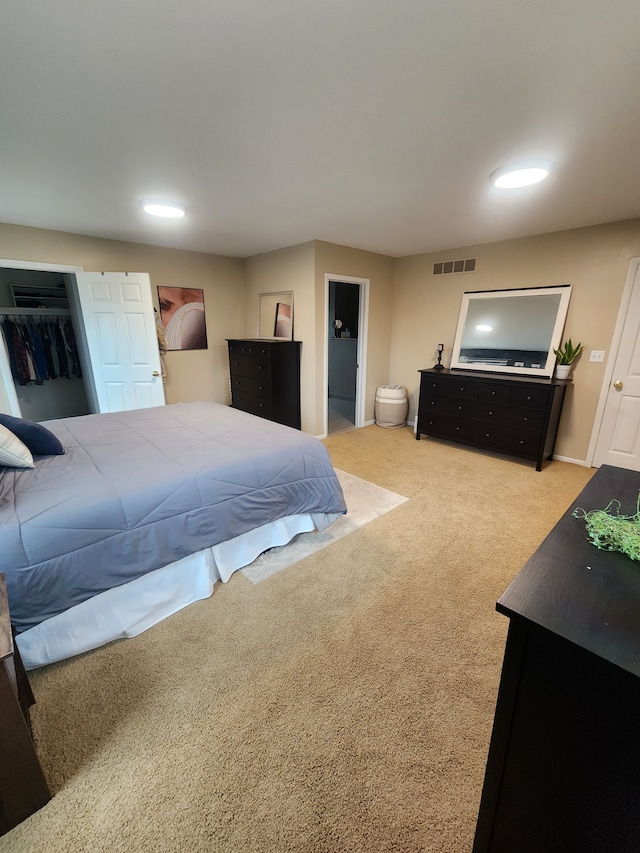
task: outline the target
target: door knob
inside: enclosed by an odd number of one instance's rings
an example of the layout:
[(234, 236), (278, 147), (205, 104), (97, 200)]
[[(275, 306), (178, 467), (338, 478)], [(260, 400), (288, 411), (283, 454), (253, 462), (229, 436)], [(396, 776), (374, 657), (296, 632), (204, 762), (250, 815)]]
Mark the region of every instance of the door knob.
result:
[(623, 386), (623, 382), (620, 380), (616, 380), (613, 384), (614, 388), (618, 391), (622, 390)]
[(153, 371), (152, 376), (156, 377), (160, 375), (158, 371)]

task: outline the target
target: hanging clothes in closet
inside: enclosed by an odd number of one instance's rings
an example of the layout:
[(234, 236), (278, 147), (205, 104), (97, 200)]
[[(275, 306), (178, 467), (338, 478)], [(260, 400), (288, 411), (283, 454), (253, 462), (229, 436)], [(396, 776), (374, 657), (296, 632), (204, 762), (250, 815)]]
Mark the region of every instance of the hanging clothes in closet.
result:
[(61, 377), (66, 378), (81, 378), (82, 374), (74, 330), (70, 317), (43, 315), (3, 315), (1, 327), (8, 355), (13, 379), (21, 385), (26, 385), (32, 382), (40, 386), (47, 380)]

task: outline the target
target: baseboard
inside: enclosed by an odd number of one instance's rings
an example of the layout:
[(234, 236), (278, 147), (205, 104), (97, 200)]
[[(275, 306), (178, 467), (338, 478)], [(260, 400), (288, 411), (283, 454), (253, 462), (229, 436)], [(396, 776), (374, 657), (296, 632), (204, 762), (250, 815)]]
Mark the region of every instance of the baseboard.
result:
[(561, 461), (577, 465), (584, 467), (593, 467), (587, 463), (586, 460), (580, 460), (568, 457), (561, 456), (553, 454), (553, 460)]

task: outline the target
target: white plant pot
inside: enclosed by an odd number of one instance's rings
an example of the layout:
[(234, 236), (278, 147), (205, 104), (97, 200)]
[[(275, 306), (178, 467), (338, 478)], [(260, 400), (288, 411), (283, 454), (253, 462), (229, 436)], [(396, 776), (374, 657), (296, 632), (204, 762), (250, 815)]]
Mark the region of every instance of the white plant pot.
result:
[(556, 367), (556, 379), (568, 379), (570, 375), (572, 366), (571, 364), (557, 364)]

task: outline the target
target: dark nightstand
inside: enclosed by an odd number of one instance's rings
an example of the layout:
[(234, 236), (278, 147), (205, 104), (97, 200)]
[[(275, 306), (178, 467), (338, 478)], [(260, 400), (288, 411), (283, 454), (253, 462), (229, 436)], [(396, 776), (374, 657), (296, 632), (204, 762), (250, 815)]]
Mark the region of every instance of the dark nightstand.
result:
[(0, 573), (0, 834), (4, 834), (48, 802), (51, 795), (34, 748), (29, 717), (29, 708), (35, 701), (17, 648), (14, 644), (11, 628), (5, 576)]

